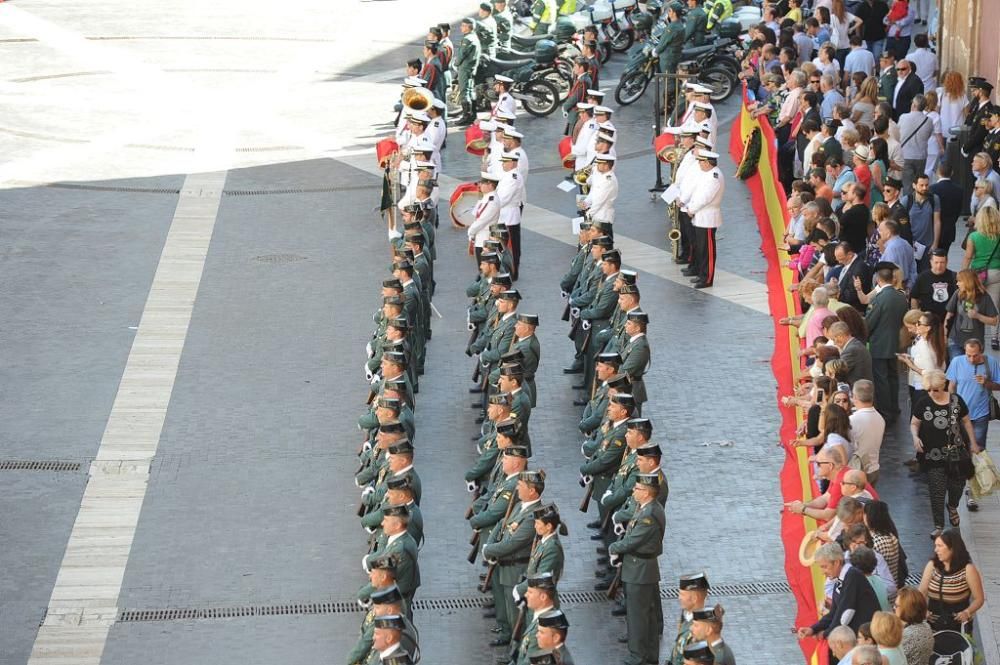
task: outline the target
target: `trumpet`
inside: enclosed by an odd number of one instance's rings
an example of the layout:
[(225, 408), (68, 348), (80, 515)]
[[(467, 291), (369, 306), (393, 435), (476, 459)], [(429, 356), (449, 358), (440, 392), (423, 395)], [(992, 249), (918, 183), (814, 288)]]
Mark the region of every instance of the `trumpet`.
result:
[(573, 178), (576, 183), (582, 186), (587, 185), (589, 179), (593, 169), (593, 165), (590, 164), (574, 172)]

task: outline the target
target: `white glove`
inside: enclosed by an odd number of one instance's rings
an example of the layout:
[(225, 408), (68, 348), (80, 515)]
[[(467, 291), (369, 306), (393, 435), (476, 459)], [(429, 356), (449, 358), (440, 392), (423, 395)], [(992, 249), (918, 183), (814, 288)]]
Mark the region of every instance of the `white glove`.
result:
[(609, 489), (605, 491), (600, 500), (600, 504), (604, 504), (608, 498), (612, 495), (612, 491)]
[(368, 562), (369, 555), (367, 554), (363, 556), (362, 561), (362, 566), (363, 570), (366, 574), (371, 572), (370, 571), (370, 570)]
[(569, 113), (565, 110), (566, 109), (562, 110), (562, 115), (564, 118), (568, 118)]
[(582, 329), (584, 330), (588, 330), (591, 328), (592, 324), (589, 320), (584, 320), (581, 325)]
[[(371, 451), (372, 447), (371, 441), (365, 440), (362, 445), (362, 451), (365, 452)], [(360, 485), (357, 486), (360, 487)]]
[(467, 237), (469, 242), (474, 242), (475, 238), (475, 235), (470, 233), (466, 235), (468, 236)]
[(368, 365), (364, 365), (364, 370), (366, 378), (370, 383), (373, 383), (374, 374), (371, 371), (367, 366)]
[(588, 485), (592, 482), (592, 476), (581, 474), (580, 475), (579, 482), (582, 487), (586, 487)]
[(366, 352), (368, 357), (370, 358), (374, 355), (371, 342), (366, 343)]
[(371, 608), (372, 602), (370, 599), (366, 601), (359, 598), (357, 601), (358, 606), (362, 609), (366, 610)]
[(367, 533), (371, 534), (375, 532), (375, 529), (370, 527), (367, 527), (367, 526), (363, 528), (365, 529)]
[(570, 313), (574, 318), (578, 318), (580, 313), (580, 308), (578, 307), (571, 307)]
[(388, 240), (393, 240), (393, 239), (402, 237), (402, 233), (401, 233), (395, 229), (389, 229), (387, 233)]
[(615, 535), (620, 536), (624, 534), (625, 530), (625, 526), (619, 522), (615, 522), (613, 528)]
[(354, 481), (355, 483), (356, 487), (360, 489), (361, 487), (356, 477)]
[(362, 495), (361, 493), (362, 498), (364, 498), (374, 493), (375, 489), (371, 486), (366, 486), (362, 491)]
[(609, 565), (616, 568), (621, 566), (622, 562), (621, 555), (617, 554), (609, 554)]
[(374, 386), (380, 382), (382, 377), (381, 377), (379, 373), (375, 372), (370, 380), (370, 385)]
[(560, 293), (562, 298), (565, 299), (569, 297), (569, 294), (565, 291), (561, 290)]
[(494, 558), (489, 558), (485, 560), (488, 565), (497, 565), (498, 561)]
[(470, 493), (474, 493), (475, 492), (477, 488), (477, 484), (473, 481), (468, 481), (467, 484), (467, 489)]
[(512, 588), (512, 595), (516, 603), (520, 601), (521, 597), (516, 586)]

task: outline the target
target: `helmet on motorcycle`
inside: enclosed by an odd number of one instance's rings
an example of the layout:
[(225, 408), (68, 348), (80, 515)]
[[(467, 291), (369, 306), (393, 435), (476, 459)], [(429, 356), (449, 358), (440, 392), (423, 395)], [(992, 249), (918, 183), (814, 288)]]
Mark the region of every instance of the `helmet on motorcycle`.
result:
[(636, 30), (642, 32), (649, 32), (653, 23), (653, 18), (651, 15), (644, 13), (637, 13), (632, 19), (633, 25)]
[(564, 17), (558, 17), (556, 28), (554, 32), (554, 36), (557, 42), (565, 42), (572, 39), (576, 31), (575, 26), (571, 19)]
[(662, 10), (663, 2), (660, 0), (649, 0), (646, 4), (646, 11), (653, 17), (657, 17), (661, 14)]

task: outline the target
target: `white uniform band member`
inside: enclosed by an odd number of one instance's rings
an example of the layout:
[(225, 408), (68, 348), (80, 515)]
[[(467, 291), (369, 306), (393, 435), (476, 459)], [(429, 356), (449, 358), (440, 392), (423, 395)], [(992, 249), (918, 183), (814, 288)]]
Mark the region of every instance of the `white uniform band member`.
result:
[(474, 215), (474, 220), (467, 230), (469, 241), (474, 244), (476, 260), (478, 266), (483, 246), (490, 235), (490, 226), (498, 222), (501, 208), (495, 191), (500, 178), (494, 174), (481, 171), (479, 185), (481, 197), (475, 208)]
[[(502, 172), (500, 161), (500, 156), (504, 150), (503, 141), (503, 134), (508, 126), (498, 122), (493, 122), (495, 129), (491, 132), (486, 163), (486, 170), (499, 178)], [(481, 128), (483, 123), (480, 123)]]
[(499, 221), (505, 225), (510, 235), (511, 247), (512, 269), (511, 273), (512, 279), (517, 279), (521, 246), (521, 227), (522, 203), (524, 199), (524, 181), (519, 172), (519, 154), (515, 152), (504, 152), (501, 157), (503, 172), (496, 190), (496, 195), (500, 205), (500, 212)]
[(578, 171), (589, 164), (591, 143), (597, 131), (597, 123), (592, 114), (593, 104), (581, 102), (577, 104), (580, 115), (580, 119), (577, 125), (578, 129), (572, 143), (572, 153), (575, 159), (573, 168)]
[(708, 127), (709, 137), (714, 146), (716, 142), (717, 121), (714, 117), (713, 107), (710, 104), (702, 102), (694, 102), (693, 107), (693, 113), (692, 117), (695, 123)]
[(493, 105), (492, 116), (496, 117), (499, 111), (514, 116), (516, 112), (516, 101), (511, 95), (509, 91), (514, 81), (510, 77), (499, 74), (494, 77), (494, 90), (498, 96), (497, 102)]
[[(396, 143), (402, 145), (402, 134), (409, 129), (407, 116), (409, 111), (404, 106), (401, 110), (397, 120), (395, 133), (396, 135)], [(425, 86), (427, 82), (423, 79), (416, 77), (409, 76), (404, 79), (403, 86), (403, 94), (407, 89), (416, 88), (421, 88)]]
[(435, 99), (433, 106), (432, 120), (426, 132), (439, 154), (442, 149), (447, 135), (447, 124), (443, 116), (446, 107), (443, 101)]
[(704, 149), (697, 149), (699, 171), (692, 174), (695, 184), (689, 197), (684, 203), (684, 209), (691, 217), (695, 235), (694, 260), (692, 265), (694, 288), (707, 288), (713, 285), (717, 251), (716, 246), (716, 230), (722, 224), (721, 207), (724, 191), (724, 182), (722, 174), (717, 166), (718, 154)]
[(618, 182), (617, 177), (613, 170), (616, 159), (612, 154), (599, 154), (595, 156), (594, 169), (589, 179), (590, 193), (583, 199), (582, 206), (591, 220), (613, 223), (615, 218), (614, 204), (618, 194)]
[(503, 131), (502, 141), (505, 152), (515, 153), (518, 157), (517, 164), (517, 170), (520, 176), (521, 181), (522, 195), (519, 201), (522, 205), (526, 203), (526, 186), (530, 169), (530, 164), (526, 152), (522, 146), (524, 135), (510, 126)]

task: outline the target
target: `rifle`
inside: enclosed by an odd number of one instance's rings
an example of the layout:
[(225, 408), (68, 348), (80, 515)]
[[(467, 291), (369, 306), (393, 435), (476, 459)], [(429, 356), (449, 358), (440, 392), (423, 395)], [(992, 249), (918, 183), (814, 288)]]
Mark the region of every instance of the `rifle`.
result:
[(621, 585), (622, 571), (623, 564), (618, 566), (615, 576), (609, 586), (607, 593), (607, 598), (610, 600), (614, 600)]
[[(526, 611), (526, 602), (522, 602), (518, 611), (518, 614), (512, 631), (511, 646), (509, 656), (510, 662), (515, 662), (518, 654), (521, 639), (523, 635), (524, 622)], [(529, 555), (529, 561), (530, 561), (540, 541), (540, 537), (536, 533), (532, 541), (531, 549)]]
[(581, 357), (585, 354), (590, 341), (593, 329), (593, 325), (585, 331), (585, 335), (579, 351), (576, 354), (577, 359)]
[[(479, 588), (481, 592), (485, 593), (491, 589), (492, 585), (492, 578), (495, 572), (498, 562), (489, 564), (485, 578)], [(511, 496), (510, 500), (503, 519), (502, 518), (500, 533), (502, 534), (504, 528), (506, 528), (506, 524), (509, 519), (511, 513), (515, 502), (514, 496)]]
[(566, 321), (570, 321), (570, 311), (571, 307), (570, 306), (569, 300), (567, 297), (566, 305), (564, 311), (562, 315), (561, 320)]
[(593, 478), (589, 484), (588, 483), (587, 489), (579, 507), (580, 512), (586, 513), (589, 511), (589, 507), (593, 493), (594, 489), (594, 483)]
[(480, 538), (480, 530), (475, 530), (470, 541), (472, 548), (467, 558), (467, 559), (470, 564), (474, 564), (478, 555)]

